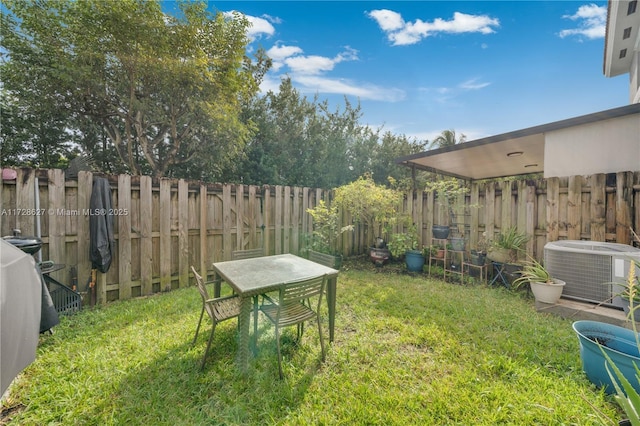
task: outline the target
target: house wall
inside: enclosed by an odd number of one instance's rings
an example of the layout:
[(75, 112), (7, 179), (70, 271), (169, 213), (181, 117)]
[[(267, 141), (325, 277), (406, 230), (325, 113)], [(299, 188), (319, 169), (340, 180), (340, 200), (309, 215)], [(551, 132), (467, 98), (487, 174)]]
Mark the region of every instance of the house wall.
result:
[(640, 52), (636, 51), (635, 50), (633, 59), (631, 64), (630, 75), (630, 103), (640, 103)]
[(567, 176), (586, 175), (598, 173), (614, 173), (620, 171), (640, 171), (640, 114), (634, 114), (622, 117), (553, 131), (546, 133), (544, 159), (544, 178)]

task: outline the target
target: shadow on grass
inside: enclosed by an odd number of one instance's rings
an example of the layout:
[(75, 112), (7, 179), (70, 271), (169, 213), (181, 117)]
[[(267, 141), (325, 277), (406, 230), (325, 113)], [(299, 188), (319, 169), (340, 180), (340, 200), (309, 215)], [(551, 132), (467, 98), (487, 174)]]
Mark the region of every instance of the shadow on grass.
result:
[(115, 394), (117, 399), (114, 423), (185, 424), (264, 424), (264, 414), (284, 412), (295, 409), (304, 399), (308, 389), (318, 371), (320, 363), (320, 348), (316, 338), (307, 338), (310, 330), (305, 331), (300, 345), (295, 338), (295, 329), (282, 335), (281, 340), (285, 378), (281, 381), (278, 376), (277, 357), (273, 331), (269, 324), (260, 321), (260, 339), (257, 354), (250, 356), (248, 372), (242, 374), (235, 365), (237, 349), (236, 322), (232, 320), (218, 325), (204, 369), (200, 371), (200, 365), (210, 332), (210, 324), (204, 324), (195, 346), (191, 344), (193, 335), (180, 344), (157, 352), (155, 357), (128, 374), (120, 380)]

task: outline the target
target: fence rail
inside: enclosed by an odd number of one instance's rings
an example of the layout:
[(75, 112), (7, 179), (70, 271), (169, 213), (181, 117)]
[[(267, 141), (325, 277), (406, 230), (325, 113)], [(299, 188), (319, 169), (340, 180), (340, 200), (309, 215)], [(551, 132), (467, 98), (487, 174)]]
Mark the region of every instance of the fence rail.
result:
[[(106, 274), (98, 274), (97, 303), (123, 299), (189, 286), (189, 265), (194, 265), (206, 276), (213, 261), (229, 260), (233, 250), (263, 247), (266, 254), (301, 253), (305, 236), (312, 232), (312, 220), (306, 210), (315, 206), (320, 199), (328, 200), (331, 194), (329, 190), (283, 186), (262, 186), (208, 183), (125, 175), (109, 176), (99, 175), (108, 179), (111, 187), (116, 241), (114, 261)], [(545, 242), (561, 239), (583, 239), (631, 244), (631, 229), (640, 230), (640, 172), (623, 172), (607, 175), (577, 176), (544, 180), (471, 183), (471, 192), (458, 206), (460, 229), (468, 239), (467, 247), (474, 248), (483, 234), (489, 239), (504, 229), (514, 226), (530, 235), (527, 252), (540, 259)], [(67, 265), (65, 269), (52, 273), (53, 277), (64, 284), (77, 281), (80, 292), (86, 291), (91, 271), (89, 256), (89, 232), (90, 202), (94, 173), (80, 172), (76, 178), (66, 179), (63, 170), (17, 169), (17, 178), (0, 183), (0, 235), (10, 235), (13, 229), (20, 229), (23, 235), (40, 235), (43, 241), (42, 258)], [(436, 195), (430, 192), (416, 191), (406, 194), (401, 210), (418, 226), (420, 245), (431, 244), (431, 226), (444, 220), (448, 215), (447, 209), (438, 204)], [(347, 255), (363, 253), (378, 235), (363, 226), (356, 226), (355, 231), (343, 234), (341, 251)], [(352, 222), (346, 213), (343, 220)]]

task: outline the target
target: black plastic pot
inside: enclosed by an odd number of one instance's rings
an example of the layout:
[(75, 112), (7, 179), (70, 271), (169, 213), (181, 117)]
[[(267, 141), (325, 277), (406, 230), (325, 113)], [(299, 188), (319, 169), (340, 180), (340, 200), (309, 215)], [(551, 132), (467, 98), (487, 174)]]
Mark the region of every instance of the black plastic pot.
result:
[(434, 238), (439, 239), (447, 239), (449, 235), (450, 230), (449, 226), (443, 225), (433, 225), (432, 228), (432, 233)]

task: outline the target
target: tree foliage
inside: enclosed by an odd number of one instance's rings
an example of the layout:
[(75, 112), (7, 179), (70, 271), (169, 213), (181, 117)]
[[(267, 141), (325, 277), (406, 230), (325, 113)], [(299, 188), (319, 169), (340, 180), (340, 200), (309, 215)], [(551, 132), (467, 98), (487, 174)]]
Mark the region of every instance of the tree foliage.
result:
[[(93, 139), (89, 148), (115, 152), (123, 169), (134, 174), (150, 173), (156, 176), (179, 175), (191, 167), (202, 173), (203, 164), (218, 163), (220, 167), (236, 158), (253, 127), (240, 119), (241, 109), (257, 92), (260, 79), (270, 64), (266, 56), (259, 54), (257, 63), (253, 63), (245, 56), (247, 19), (238, 14), (229, 19), (221, 13), (211, 14), (202, 2), (180, 2), (180, 17), (163, 14), (160, 1), (128, 0), (109, 2), (98, 0), (43, 0), (36, 2), (25, 0), (7, 0), (5, 4), (10, 13), (3, 15), (2, 46), (7, 52), (2, 67), (5, 99), (26, 99), (17, 105), (24, 115), (37, 113), (37, 99), (44, 99), (48, 111), (62, 110), (67, 128), (73, 128), (83, 135), (97, 126), (103, 131), (93, 133), (106, 138), (106, 145)], [(53, 138), (48, 141), (53, 146), (60, 142)]]
[(403, 198), (403, 193), (394, 189), (386, 187), (382, 185), (377, 185), (370, 175), (364, 175), (350, 183), (341, 186), (335, 189), (335, 195), (334, 204), (338, 208), (348, 212), (352, 215), (354, 220), (366, 224), (368, 228), (379, 235), (380, 232), (388, 233), (391, 227), (395, 224), (398, 217), (398, 211)]
[(396, 136), (388, 132), (380, 136), (380, 130), (374, 130), (358, 122), (362, 115), (360, 105), (353, 105), (345, 98), (343, 109), (330, 110), (327, 101), (320, 101), (316, 95), (311, 101), (296, 90), (289, 78), (283, 79), (277, 92), (270, 91), (262, 97), (255, 99), (244, 113), (256, 123), (257, 132), (247, 145), (246, 160), (242, 167), (242, 178), (244, 182), (278, 184), (331, 188), (351, 182), (365, 174), (372, 175), (377, 183), (384, 184), (389, 176), (402, 180), (410, 177), (410, 169), (395, 164), (394, 159), (399, 156), (420, 152), (426, 144), (410, 140), (403, 136)]

